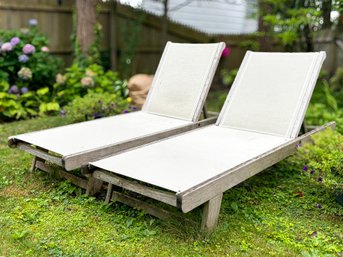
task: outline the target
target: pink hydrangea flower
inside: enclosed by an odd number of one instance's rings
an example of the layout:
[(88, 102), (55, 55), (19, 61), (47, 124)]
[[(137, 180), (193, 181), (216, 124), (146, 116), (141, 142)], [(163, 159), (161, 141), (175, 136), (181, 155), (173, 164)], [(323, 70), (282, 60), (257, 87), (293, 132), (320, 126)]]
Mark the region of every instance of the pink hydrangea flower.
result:
[(41, 46), (41, 51), (44, 52), (49, 52), (50, 51), (48, 47), (47, 46), (43, 46), (42, 48)]
[(231, 48), (230, 48), (226, 46), (223, 51), (221, 56), (224, 57), (226, 57), (230, 55), (231, 53)]
[(8, 52), (12, 50), (13, 48), (12, 44), (8, 42), (5, 42), (5, 43), (1, 45), (1, 50), (4, 52)]
[(90, 77), (85, 77), (81, 79), (81, 84), (86, 87), (92, 87), (94, 86), (94, 82), (92, 78)]
[(22, 50), (24, 54), (31, 54), (35, 53), (35, 47), (33, 45), (29, 44), (25, 44)]
[(66, 77), (59, 73), (59, 74), (56, 75), (56, 83), (59, 84), (64, 84), (66, 81)]

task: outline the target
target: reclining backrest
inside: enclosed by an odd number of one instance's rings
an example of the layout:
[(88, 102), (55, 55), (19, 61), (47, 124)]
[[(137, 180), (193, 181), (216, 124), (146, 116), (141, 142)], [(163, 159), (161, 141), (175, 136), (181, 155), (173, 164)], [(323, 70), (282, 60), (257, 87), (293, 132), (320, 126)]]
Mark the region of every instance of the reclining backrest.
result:
[(198, 121), (202, 108), (209, 90), (213, 77), (225, 44), (224, 43), (202, 44), (190, 44), (174, 43), (168, 42), (166, 46), (155, 75), (146, 101), (143, 106), (142, 111), (149, 113), (191, 121)]
[(217, 125), (227, 127), (275, 135), (288, 138), (293, 138), (297, 136), (300, 130), (302, 122), (320, 71), (323, 62), (326, 56), (325, 52), (305, 53), (264, 53), (248, 51), (245, 56), (235, 80), (227, 98), (224, 106), (217, 121)]

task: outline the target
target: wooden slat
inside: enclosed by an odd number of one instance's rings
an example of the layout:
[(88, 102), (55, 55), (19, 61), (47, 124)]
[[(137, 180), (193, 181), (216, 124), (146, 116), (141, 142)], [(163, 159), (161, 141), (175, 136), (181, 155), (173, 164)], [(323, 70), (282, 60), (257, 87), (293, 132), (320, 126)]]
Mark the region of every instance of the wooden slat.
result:
[(93, 177), (128, 190), (148, 197), (159, 201), (173, 206), (176, 207), (176, 195), (173, 193), (165, 191), (160, 190), (139, 184), (135, 182), (132, 182), (128, 180), (106, 171), (100, 170), (95, 170), (93, 174)]
[(118, 201), (123, 203), (134, 208), (141, 209), (145, 211), (147, 213), (160, 219), (165, 220), (169, 219), (173, 217), (169, 212), (163, 209), (158, 208), (155, 206), (127, 195), (117, 192), (113, 192), (112, 195), (112, 201)]
[(311, 142), (311, 136), (328, 128), (335, 128), (335, 122), (331, 122), (284, 144), (261, 155), (229, 170), (211, 179), (192, 188), (177, 194), (177, 203), (179, 208), (184, 212), (188, 212), (213, 198), (217, 195), (224, 192), (234, 186), (251, 177), (265, 169), (271, 166), (295, 152), (298, 144), (302, 144)]
[(54, 156), (50, 154), (45, 150), (45, 151), (40, 149), (34, 148), (30, 145), (26, 143), (22, 142), (17, 142), (16, 145), (18, 148), (27, 152), (42, 159), (46, 160), (57, 165), (62, 166), (62, 159), (59, 157)]
[(212, 117), (201, 121), (185, 126), (163, 131), (159, 133), (153, 134), (133, 140), (129, 140), (118, 144), (113, 144), (104, 146), (100, 148), (82, 152), (72, 155), (64, 156), (62, 160), (62, 166), (67, 170), (72, 170), (90, 162), (98, 160), (105, 157), (111, 156), (115, 154), (121, 153), (129, 149), (147, 144), (148, 143), (186, 132), (203, 126), (215, 123), (216, 117)]
[(36, 168), (52, 174), (55, 173), (61, 177), (66, 179), (73, 183), (74, 184), (84, 189), (87, 189), (88, 187), (88, 182), (86, 179), (82, 178), (79, 177), (69, 173), (60, 168), (51, 167), (47, 165), (43, 162), (39, 160), (37, 160), (36, 163)]
[(146, 202), (130, 196), (116, 191), (115, 190), (112, 194), (112, 201), (117, 201), (125, 204), (129, 206), (134, 208), (141, 209), (146, 212), (146, 213), (156, 217), (162, 220), (169, 220), (173, 219), (179, 221), (181, 220), (193, 225), (194, 226), (198, 226), (197, 222), (194, 221), (186, 218), (185, 219), (184, 215), (179, 214), (168, 211), (162, 208), (157, 207), (154, 205), (147, 203)]

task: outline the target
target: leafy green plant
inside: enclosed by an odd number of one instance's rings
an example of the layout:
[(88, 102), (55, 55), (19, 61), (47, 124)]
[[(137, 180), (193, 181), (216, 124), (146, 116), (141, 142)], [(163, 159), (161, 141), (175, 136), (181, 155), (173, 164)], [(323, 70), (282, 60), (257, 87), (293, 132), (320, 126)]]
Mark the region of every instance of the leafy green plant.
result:
[[(343, 179), (343, 135), (339, 133), (329, 129), (324, 132), (314, 136), (313, 135), (314, 145), (305, 145), (304, 147), (300, 147), (299, 152), (302, 160), (306, 160), (307, 162), (308, 169), (312, 171), (317, 172), (317, 176), (340, 175)], [(330, 142), (330, 144), (327, 143)]]
[(260, 5), (261, 7), (260, 14), (272, 38), (276, 39), (284, 46), (287, 51), (295, 51), (297, 50), (309, 52), (314, 50), (313, 36), (314, 32), (318, 31), (326, 27), (336, 28), (339, 21), (337, 19), (333, 21), (330, 18), (330, 11), (336, 11), (341, 12), (339, 0), (327, 1), (316, 1), (312, 0), (306, 1), (271, 0), (263, 0)]
[[(26, 90), (33, 91), (45, 86), (53, 86), (55, 74), (62, 69), (62, 60), (49, 54), (48, 40), (45, 36), (39, 33), (36, 25), (31, 25), (30, 27), (19, 30), (0, 31), (0, 81), (6, 81), (11, 85), (16, 85), (20, 89), (26, 88)], [(24, 72), (20, 72), (24, 68)], [(31, 19), (31, 24), (33, 24)]]
[(29, 21), (31, 27), (19, 30), (0, 31), (0, 120), (9, 120), (14, 119), (29, 118), (36, 115), (50, 112), (57, 109), (56, 103), (50, 103), (51, 101), (44, 92), (44, 90), (50, 90), (54, 82), (55, 75), (61, 68), (62, 63), (60, 59), (50, 55), (48, 47), (48, 41), (46, 37), (38, 33), (36, 20), (33, 19)]
[(223, 70), (221, 71), (222, 83), (226, 86), (230, 88), (232, 85), (234, 81), (238, 71), (238, 69), (233, 69), (229, 71), (225, 70)]
[(67, 72), (63, 75), (59, 73), (56, 77), (56, 82), (54, 85), (54, 90), (53, 94), (57, 102), (62, 106), (70, 102), (78, 96), (82, 97), (89, 93), (101, 93), (108, 92), (114, 94), (119, 94), (122, 98), (126, 98), (128, 95), (128, 91), (126, 81), (120, 80), (117, 73), (110, 71), (105, 71), (99, 64), (94, 64), (84, 67), (78, 63), (74, 63), (70, 68), (67, 68)]
[(117, 114), (124, 113), (135, 110), (137, 108), (129, 106), (130, 98), (123, 98), (119, 93), (115, 94), (106, 92), (100, 93), (91, 92), (83, 97), (78, 97), (76, 98), (66, 106), (62, 112), (62, 114), (72, 117), (73, 120), (77, 121), (100, 118)]
[(336, 95), (330, 88), (328, 82), (324, 79), (320, 79), (317, 84), (316, 88), (306, 114), (305, 121), (307, 125), (318, 125), (326, 123), (331, 121), (335, 121), (337, 125), (337, 131), (343, 133), (343, 110), (339, 106), (338, 102), (336, 99)]

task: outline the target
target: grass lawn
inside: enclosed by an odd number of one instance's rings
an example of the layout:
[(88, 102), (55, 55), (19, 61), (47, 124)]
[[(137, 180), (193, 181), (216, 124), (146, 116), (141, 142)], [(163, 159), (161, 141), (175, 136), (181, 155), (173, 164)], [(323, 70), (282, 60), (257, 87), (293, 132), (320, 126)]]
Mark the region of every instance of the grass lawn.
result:
[[(0, 256), (178, 256), (343, 256), (343, 207), (335, 201), (335, 185), (342, 185), (343, 179), (338, 176), (324, 177), (324, 182), (317, 182), (318, 173), (303, 172), (302, 168), (307, 162), (299, 156), (291, 157), (228, 191), (224, 195), (217, 231), (210, 236), (200, 235), (192, 225), (178, 225), (176, 221), (162, 222), (140, 211), (118, 203), (106, 205), (100, 200), (85, 196), (83, 191), (64, 181), (59, 180), (42, 172), (28, 173), (32, 158), (29, 154), (16, 149), (7, 148), (7, 137), (14, 134), (66, 124), (70, 120), (60, 117), (51, 117), (5, 124), (0, 124)], [(197, 219), (200, 211), (196, 211), (189, 216)], [(329, 135), (326, 143), (330, 147)]]

